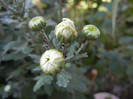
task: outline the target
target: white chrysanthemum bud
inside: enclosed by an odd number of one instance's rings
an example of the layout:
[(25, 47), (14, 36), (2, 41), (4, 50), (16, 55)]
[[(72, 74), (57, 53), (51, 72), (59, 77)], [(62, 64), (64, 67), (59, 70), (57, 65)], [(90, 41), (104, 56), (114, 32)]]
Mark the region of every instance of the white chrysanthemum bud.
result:
[(46, 24), (46, 23), (45, 19), (41, 16), (37, 16), (37, 17), (32, 18), (29, 23), (29, 28), (33, 30), (34, 31), (39, 31), (45, 28)]
[(78, 35), (78, 32), (77, 34), (76, 29), (74, 25), (74, 22), (68, 18), (63, 18), (63, 21), (56, 26), (55, 31), (55, 35), (58, 40), (62, 42), (66, 42), (74, 40)]
[(82, 31), (84, 36), (88, 39), (96, 39), (100, 36), (100, 32), (98, 28), (96, 26), (92, 25), (87, 25), (85, 26), (84, 26)]
[(4, 89), (5, 92), (10, 92), (11, 88), (11, 85), (6, 85)]
[(40, 66), (43, 72), (44, 70), (44, 73), (49, 74), (53, 74), (57, 73), (60, 69), (61, 68), (62, 68), (64, 64), (64, 59), (65, 61), (63, 54), (57, 50), (55, 49), (52, 49), (48, 50), (42, 54), (42, 56), (40, 60)]

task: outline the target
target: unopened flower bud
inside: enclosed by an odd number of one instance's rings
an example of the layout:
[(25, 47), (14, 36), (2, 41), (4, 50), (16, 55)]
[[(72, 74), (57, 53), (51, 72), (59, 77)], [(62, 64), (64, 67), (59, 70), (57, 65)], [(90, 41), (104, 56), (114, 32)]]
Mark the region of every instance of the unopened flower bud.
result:
[(94, 25), (88, 25), (84, 26), (82, 31), (84, 36), (88, 39), (96, 39), (100, 36), (100, 32), (98, 28)]
[(6, 85), (4, 89), (5, 92), (10, 92), (11, 90), (11, 85)]
[(63, 21), (56, 26), (55, 31), (55, 35), (58, 40), (62, 42), (68, 42), (74, 40), (78, 35), (78, 34), (74, 25), (74, 22), (68, 18), (63, 18)]
[(29, 28), (33, 30), (34, 31), (39, 31), (45, 28), (46, 24), (46, 23), (45, 19), (41, 16), (37, 16), (37, 17), (32, 18), (29, 23)]
[(48, 50), (42, 54), (42, 56), (40, 60), (40, 66), (43, 72), (47, 74), (53, 74), (57, 73), (60, 69), (62, 66), (63, 68), (64, 63), (64, 59), (65, 61), (63, 54), (57, 50), (55, 49), (51, 49), (49, 50)]

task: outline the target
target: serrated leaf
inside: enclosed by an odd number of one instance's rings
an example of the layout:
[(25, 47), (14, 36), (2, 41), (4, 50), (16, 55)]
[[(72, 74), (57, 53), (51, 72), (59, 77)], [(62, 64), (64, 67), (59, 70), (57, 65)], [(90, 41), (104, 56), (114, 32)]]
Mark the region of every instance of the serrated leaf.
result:
[(25, 54), (30, 54), (28, 53), (32, 52), (33, 48), (27, 47), (21, 51)]
[(87, 92), (88, 90), (87, 85), (88, 87), (89, 81), (85, 76), (82, 70), (82, 68), (77, 68), (79, 69), (73, 68), (72, 67), (71, 76), (72, 74), (72, 79), (68, 86), (67, 90), (70, 92), (72, 92), (74, 90), (78, 92)]
[(19, 51), (20, 52), (13, 52), (9, 54), (5, 54), (2, 56), (2, 60), (6, 61), (9, 60), (18, 60), (22, 59), (26, 57), (26, 55)]
[(76, 42), (75, 42), (69, 47), (68, 51), (67, 56), (68, 57), (70, 56), (73, 55), (76, 50), (76, 48), (80, 45)]
[(41, 71), (40, 67), (38, 67), (40, 66), (36, 67), (32, 70), (33, 72), (37, 71)]
[(35, 54), (30, 54), (27, 56), (29, 56), (33, 59), (35, 63), (39, 63), (40, 58), (41, 57)]
[(4, 53), (8, 51), (10, 49), (11, 49), (15, 50), (20, 51), (25, 49), (27, 45), (27, 43), (22, 41), (12, 41), (8, 43), (2, 48), (4, 49)]
[(53, 41), (52, 42), (56, 48), (56, 49), (60, 49), (60, 42), (54, 38), (53, 37)]
[(72, 77), (71, 76), (68, 72), (62, 72), (58, 74), (57, 77), (57, 82), (56, 83), (58, 86), (66, 88), (70, 81)]
[(79, 54), (74, 57), (73, 60), (79, 60), (79, 59), (88, 57), (87, 52), (85, 53)]
[(17, 23), (19, 21), (12, 19), (11, 20), (8, 16), (4, 16), (6, 17), (1, 18), (2, 23), (9, 24), (13, 23)]
[(51, 33), (49, 34), (49, 38), (51, 41), (54, 37), (54, 32), (52, 30)]
[(43, 85), (48, 85), (52, 83), (53, 77), (49, 75), (44, 75), (43, 73), (43, 75), (36, 77), (35, 80), (37, 80), (37, 81), (33, 89), (34, 92), (41, 88)]

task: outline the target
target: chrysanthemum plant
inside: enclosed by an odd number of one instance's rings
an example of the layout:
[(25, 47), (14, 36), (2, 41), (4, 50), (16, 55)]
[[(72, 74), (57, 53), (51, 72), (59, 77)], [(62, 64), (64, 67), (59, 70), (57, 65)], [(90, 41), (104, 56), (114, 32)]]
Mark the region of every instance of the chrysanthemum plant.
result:
[[(71, 74), (69, 72), (72, 68), (70, 65), (75, 61), (79, 61), (83, 58), (87, 57), (87, 53), (82, 53), (81, 51), (85, 48), (88, 43), (89, 40), (95, 40), (100, 36), (100, 32), (98, 28), (94, 25), (87, 25), (83, 27), (82, 33), (80, 33), (78, 33), (75, 26), (73, 21), (68, 18), (63, 18), (61, 22), (56, 26), (54, 32), (48, 35), (47, 36), (45, 32), (46, 24), (46, 20), (42, 16), (38, 16), (36, 17), (31, 19), (29, 23), (29, 28), (33, 30), (34, 31), (39, 33), (39, 38), (40, 36), (46, 45), (47, 43), (47, 46), (45, 46), (47, 50), (42, 53), (42, 55), (40, 59), (40, 68), (44, 74), (43, 75), (36, 78), (36, 80), (38, 80), (34, 88), (34, 92), (35, 91), (41, 87), (41, 85), (45, 84), (51, 84), (53, 80), (55, 81), (57, 85), (63, 87), (67, 87), (72, 78)], [(40, 80), (44, 80), (42, 84), (42, 81), (40, 84)], [(80, 40), (76, 40), (79, 39), (79, 34), (80, 34)], [(54, 41), (51, 40), (55, 37)], [(51, 35), (54, 35), (52, 38)], [(45, 81), (47, 80), (48, 82)]]

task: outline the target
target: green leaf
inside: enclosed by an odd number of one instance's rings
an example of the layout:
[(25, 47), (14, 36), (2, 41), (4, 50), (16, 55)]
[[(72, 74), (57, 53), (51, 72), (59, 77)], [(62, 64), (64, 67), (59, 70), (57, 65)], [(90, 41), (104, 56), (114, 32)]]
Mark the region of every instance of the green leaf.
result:
[(54, 38), (53, 37), (53, 41), (52, 42), (56, 48), (56, 49), (60, 49), (60, 42)]
[(112, 73), (116, 76), (118, 77), (116, 78), (122, 78), (125, 73), (125, 67), (122, 66), (115, 62), (112, 62), (110, 65), (110, 67), (112, 71)]
[(10, 49), (11, 49), (15, 50), (20, 51), (25, 49), (27, 45), (27, 43), (22, 41), (12, 41), (8, 43), (4, 46), (3, 50), (4, 49), (5, 50), (4, 53), (8, 51)]
[(50, 85), (44, 85), (45, 89), (45, 91), (48, 95), (52, 95), (53, 91), (54, 91), (54, 87)]
[(9, 54), (5, 54), (2, 56), (2, 60), (6, 61), (11, 60), (18, 60), (22, 59), (26, 57), (26, 55), (19, 51), (20, 52), (13, 52)]
[(70, 56), (73, 55), (76, 50), (76, 48), (80, 45), (76, 42), (75, 42), (69, 47), (68, 51), (67, 56), (68, 57)]
[(133, 66), (131, 66), (129, 65), (126, 71), (127, 75), (129, 76), (133, 76)]
[(133, 50), (133, 45), (128, 45), (127, 48), (131, 50)]
[(119, 41), (120, 44), (127, 44), (131, 42), (132, 40), (133, 42), (133, 37), (127, 36), (120, 38)]
[(111, 60), (117, 61), (119, 58), (119, 53), (114, 51), (111, 51), (107, 53), (107, 57), (110, 61)]
[(3, 16), (5, 17), (1, 18), (1, 22), (6, 24), (17, 23), (19, 21), (17, 20), (11, 19), (11, 18), (7, 16)]
[(49, 35), (49, 39), (52, 40), (55, 36), (53, 31), (51, 31), (51, 33)]
[(67, 90), (70, 92), (72, 92), (74, 90), (80, 92), (87, 92), (88, 91), (88, 87), (87, 87), (89, 83), (89, 81), (85, 76), (85, 74), (84, 76), (85, 70), (83, 74), (83, 72), (82, 68), (77, 68), (79, 69), (73, 68), (72, 67), (71, 76), (72, 74), (72, 79), (68, 86)]
[(23, 75), (27, 73), (28, 71), (27, 72), (26, 67), (30, 66), (28, 65), (25, 65), (21, 66), (18, 68), (12, 71), (7, 79), (8, 80), (15, 77), (18, 78), (16, 77), (20, 77), (20, 75)]
[(106, 67), (106, 62), (102, 59), (100, 60), (96, 63), (95, 67), (98, 71), (98, 73), (103, 73), (105, 71)]
[(37, 80), (37, 81), (33, 89), (34, 92), (41, 88), (43, 85), (47, 85), (48, 83), (48, 85), (52, 83), (53, 77), (52, 76), (43, 74), (43, 75), (36, 77), (35, 80)]
[(79, 60), (79, 59), (88, 57), (87, 52), (85, 53), (79, 54), (75, 56), (72, 60)]
[(66, 88), (69, 83), (71, 78), (72, 78), (70, 74), (67, 72), (62, 72), (58, 74), (57, 77), (57, 82), (56, 83), (58, 86)]
[(21, 51), (25, 54), (28, 54), (33, 51), (33, 48), (27, 47)]
[(27, 55), (33, 59), (35, 63), (39, 63), (40, 58), (41, 57), (35, 54), (29, 54), (30, 55)]
[(131, 17), (130, 15), (127, 19), (128, 22), (133, 22), (133, 14)]

